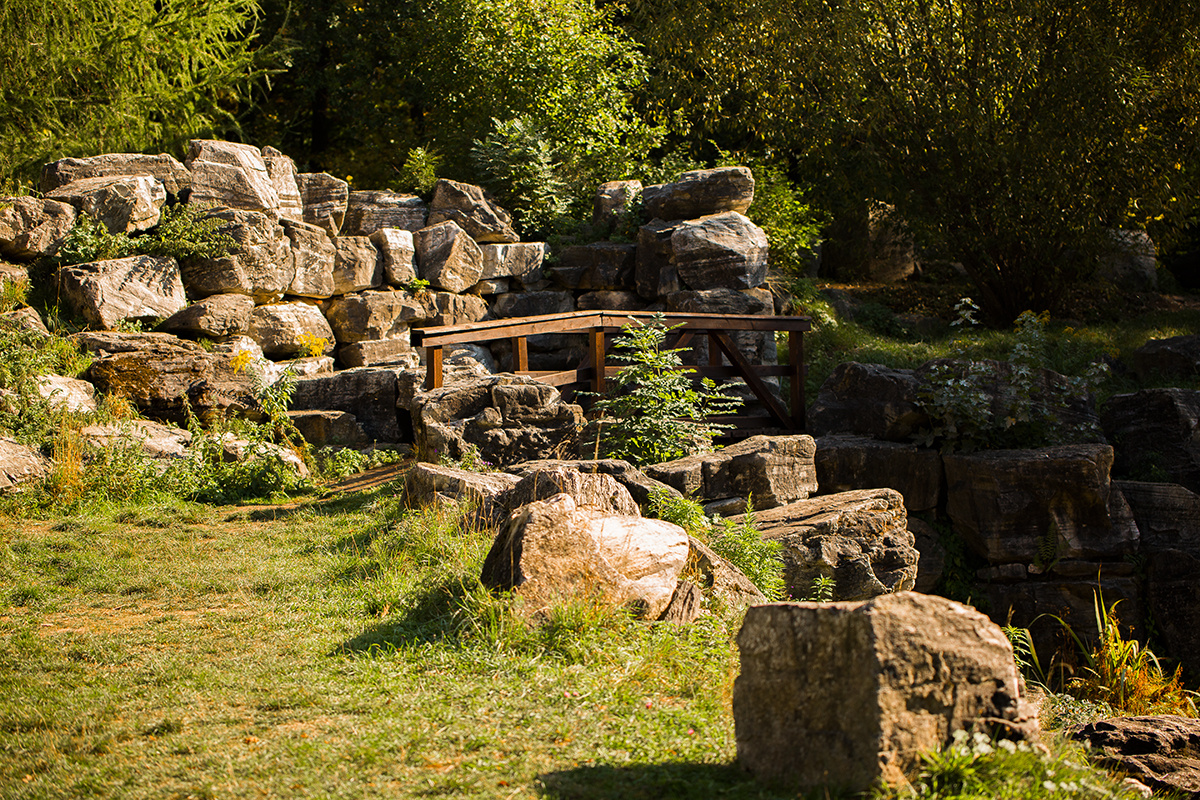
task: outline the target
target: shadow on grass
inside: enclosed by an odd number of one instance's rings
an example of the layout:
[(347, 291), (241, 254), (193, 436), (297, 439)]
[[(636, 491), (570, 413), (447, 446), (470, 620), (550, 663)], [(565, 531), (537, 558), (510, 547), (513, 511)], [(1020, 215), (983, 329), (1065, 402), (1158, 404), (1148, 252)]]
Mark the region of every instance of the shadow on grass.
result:
[(302, 514), (324, 516), (333, 516), (361, 511), (380, 500), (393, 498), (402, 492), (402, 484), (391, 482), (366, 491), (333, 495), (284, 505), (268, 504), (248, 510), (240, 510), (227, 517), (227, 522), (241, 519), (252, 522), (274, 521), (283, 520)]
[[(662, 800), (671, 798), (705, 800), (711, 798), (762, 799), (806, 797), (794, 791), (758, 783), (735, 764), (666, 763), (623, 766), (583, 766), (539, 775), (543, 788), (541, 796), (561, 800)], [(814, 799), (838, 796), (820, 791), (808, 796)]]
[(463, 605), (467, 590), (461, 581), (452, 581), (428, 589), (418, 595), (413, 605), (402, 614), (373, 625), (334, 648), (330, 655), (341, 656), (356, 654), (390, 653), (399, 650), (431, 643), (452, 641), (459, 636), (459, 617), (457, 612)]

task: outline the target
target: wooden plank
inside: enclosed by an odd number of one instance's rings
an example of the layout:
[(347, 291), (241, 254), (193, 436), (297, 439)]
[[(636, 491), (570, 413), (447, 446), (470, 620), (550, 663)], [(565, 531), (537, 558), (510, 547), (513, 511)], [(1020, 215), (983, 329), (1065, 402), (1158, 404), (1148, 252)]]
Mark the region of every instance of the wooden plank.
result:
[(443, 348), (440, 346), (427, 346), (426, 351), (427, 368), (426, 383), (425, 388), (429, 390), (441, 388), (443, 384)]
[(592, 391), (599, 395), (604, 394), (606, 390), (605, 349), (605, 334), (602, 328), (589, 331), (589, 347), (590, 365), (593, 370)]
[(512, 354), (512, 372), (527, 372), (529, 368), (528, 365), (528, 350), (526, 337), (522, 336), (515, 336), (511, 338)]
[(526, 371), (518, 374), (534, 378), (541, 382), (554, 386), (563, 386), (575, 383), (584, 383), (590, 381), (593, 377), (593, 371), (589, 366), (580, 369), (560, 371)]
[(708, 334), (708, 367), (718, 367), (722, 366), (722, 362), (721, 351), (717, 343), (715, 335), (711, 330)]
[(785, 428), (794, 429), (794, 425), (788, 412), (771, 393), (769, 389), (755, 373), (754, 368), (723, 331), (712, 332), (718, 346), (729, 360), (742, 371), (741, 376), (755, 395), (771, 413)]

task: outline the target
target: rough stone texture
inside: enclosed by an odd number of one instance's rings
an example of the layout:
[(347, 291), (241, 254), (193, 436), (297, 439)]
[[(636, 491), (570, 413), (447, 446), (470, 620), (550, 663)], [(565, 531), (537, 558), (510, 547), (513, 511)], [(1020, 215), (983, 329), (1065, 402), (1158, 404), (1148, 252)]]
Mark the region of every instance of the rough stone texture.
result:
[(19, 490), (23, 485), (40, 479), (49, 475), (52, 463), (38, 452), (10, 438), (0, 437), (0, 495)]
[(545, 254), (545, 243), (533, 243), (484, 244), (480, 245), (482, 255), (482, 268), (480, 280), (492, 280), (502, 278), (514, 278), (526, 284), (541, 281), (543, 277), (542, 266)]
[(323, 299), (331, 297), (335, 292), (334, 273), (337, 251), (327, 232), (321, 227), (288, 219), (283, 224), (293, 255), (294, 277), (286, 293), (295, 296)]
[(679, 277), (677, 272), (672, 244), (673, 235), (679, 226), (679, 222), (669, 222), (659, 219), (654, 219), (639, 229), (635, 269), (635, 289), (640, 296), (648, 300), (664, 297), (680, 289)]
[(189, 204), (212, 205), (263, 213), (276, 220), (280, 213), (280, 200), (260, 150), (250, 145), (214, 140), (192, 140), (185, 163), (193, 175)]
[(342, 235), (367, 236), (386, 228), (414, 231), (426, 227), (427, 208), (420, 197), (383, 190), (359, 190), (349, 194), (344, 224), (341, 230)]
[(58, 277), (62, 299), (92, 325), (110, 329), (123, 320), (156, 320), (169, 317), (186, 306), (186, 296), (178, 265), (174, 259), (145, 256), (134, 256), (126, 258), (61, 267)]
[(160, 327), (167, 332), (186, 337), (217, 338), (245, 333), (248, 328), (255, 301), (251, 297), (239, 294), (221, 294), (210, 296), (180, 310), (164, 321)]
[(922, 768), (922, 754), (946, 746), (955, 730), (997, 729), (1011, 738), (1015, 730), (1037, 731), (1018, 695), (1018, 677), (1011, 646), (1000, 629), (976, 610), (943, 598), (907, 592), (855, 603), (786, 603), (750, 607), (737, 638), (742, 671), (734, 683), (733, 709), (739, 763), (760, 779), (787, 783), (806, 791), (824, 788), (864, 793), (880, 782), (903, 785)]
[[(685, 313), (704, 313), (771, 316), (775, 314), (773, 298), (770, 291), (766, 289), (737, 290), (733, 289), (710, 289), (706, 290), (685, 290), (672, 293), (666, 297), (667, 310)], [(735, 331), (729, 333), (731, 340), (752, 364), (777, 364), (777, 352), (774, 332)], [(685, 358), (686, 363), (709, 364), (709, 344), (707, 335), (695, 338)], [(728, 358), (723, 356), (722, 363), (729, 363)]]
[[(1165, 654), (1180, 661), (1191, 674), (1200, 671), (1200, 557), (1192, 550), (1164, 549), (1150, 551), (1146, 564), (1145, 602), (1148, 613), (1155, 625), (1155, 638), (1165, 649)], [(1119, 610), (1122, 620), (1136, 621), (1123, 603)], [(1106, 592), (1105, 602), (1112, 602)]]
[(839, 492), (857, 489), (890, 488), (901, 492), (907, 510), (912, 514), (934, 510), (939, 506), (943, 471), (941, 456), (938, 451), (903, 443), (882, 441), (868, 437), (845, 435), (829, 435), (816, 438), (815, 463), (817, 482), (823, 492)]
[(1056, 574), (1045, 580), (1025, 579), (1014, 581), (998, 581), (977, 585), (978, 594), (987, 601), (990, 615), (999, 624), (1006, 624), (1011, 608), (1013, 625), (1030, 628), (1038, 652), (1052, 652), (1060, 646), (1072, 646), (1063, 636), (1062, 627), (1044, 615), (1051, 614), (1062, 618), (1084, 642), (1096, 642), (1098, 635), (1095, 619), (1095, 602), (1098, 590), (1108, 607), (1120, 600), (1117, 610), (1124, 631), (1131, 626), (1136, 634), (1140, 627), (1144, 608), (1137, 578), (1130, 574), (1114, 574), (1128, 565), (1117, 562), (1091, 562), (1089, 566), (1066, 571), (1084, 573), (1077, 576)]
[(428, 309), (422, 301), (405, 292), (383, 290), (348, 294), (332, 300), (325, 313), (339, 344), (408, 337), (409, 321), (428, 316)]
[(846, 492), (822, 496), (755, 513), (754, 522), (764, 539), (778, 540), (783, 547), (783, 558), (789, 595), (793, 597), (810, 597), (816, 577), (833, 577), (835, 581), (834, 600), (859, 600), (890, 592), (904, 591), (914, 586), (919, 555), (907, 526), (907, 516), (900, 494), (889, 488)]
[(442, 179), (435, 184), (428, 220), (430, 227), (449, 220), (455, 222), (474, 240), (481, 243), (497, 243), (518, 242), (519, 238), (511, 226), (511, 218), (506, 211), (487, 200), (481, 187)]
[(947, 556), (946, 549), (942, 546), (937, 530), (931, 525), (918, 518), (910, 516), (907, 521), (908, 531), (913, 534), (915, 546), (920, 554), (914, 591), (930, 594), (934, 592), (943, 575)]
[(523, 317), (536, 315), (569, 313), (575, 310), (573, 295), (566, 291), (534, 291), (532, 292), (515, 292), (499, 295), (490, 308), (493, 315), (500, 318)]
[(1100, 411), (1105, 434), (1113, 444), (1116, 454), (1113, 472), (1116, 477), (1132, 479), (1150, 479), (1180, 484), (1200, 494), (1200, 391), (1171, 388), (1167, 389), (1148, 389), (1130, 394), (1112, 396)]
[(805, 499), (818, 488), (814, 461), (815, 441), (807, 435), (756, 436), (713, 452), (697, 454), (661, 464), (645, 466), (644, 472), (651, 478), (667, 484), (686, 495), (699, 497), (709, 501), (733, 498), (753, 498), (754, 509), (768, 509)]
[(743, 167), (726, 167), (715, 169), (696, 170), (683, 173), (672, 183), (644, 187), (642, 195), (648, 216), (666, 219), (696, 219), (703, 216), (731, 212), (744, 214), (754, 199), (754, 179), (750, 169)]
[(580, 406), (563, 403), (557, 390), (531, 378), (507, 375), (465, 379), (450, 385), (415, 395), (411, 405), (417, 448), (423, 460), (437, 460), (444, 456), (459, 460), (467, 454), (466, 446), (473, 446), (483, 460), (496, 465), (507, 465), (523, 461), (573, 454), (584, 422)]
[(516, 476), (497, 472), (478, 472), (455, 467), (415, 462), (405, 477), (408, 499), (418, 505), (427, 505), (446, 500), (470, 502), (485, 507), (489, 507), (509, 494), (520, 481)]
[(766, 602), (767, 598), (759, 590), (745, 575), (732, 564), (693, 537), (689, 537), (690, 554), (689, 559), (689, 571), (694, 570), (694, 579), (698, 580), (703, 591), (725, 603), (733, 605), (751, 605)]
[(226, 293), (238, 293), (254, 297), (258, 303), (277, 301), (290, 288), (295, 276), (295, 263), (292, 249), (283, 227), (263, 213), (225, 209), (217, 209), (207, 213), (204, 218), (220, 220), (219, 231), (232, 237), (237, 244), (236, 251), (218, 259), (185, 259), (181, 264), (183, 280), (192, 297)]
[(293, 221), (302, 222), (304, 218), (304, 204), (299, 189), (298, 173), (293, 159), (273, 147), (267, 146), (261, 150), (264, 163), (279, 200), (279, 214), (281, 218)]
[(368, 237), (362, 236), (339, 236), (334, 239), (335, 257), (332, 277), (335, 295), (342, 295), (382, 286), (383, 282), (383, 270), (379, 253)]
[(93, 385), (86, 381), (57, 375), (42, 375), (37, 377), (37, 391), (40, 396), (48, 400), (52, 408), (61, 406), (74, 413), (93, 412), (97, 410)]
[(576, 290), (618, 290), (632, 284), (635, 270), (637, 245), (608, 242), (598, 242), (593, 244), (568, 246), (559, 254), (558, 262), (545, 270), (554, 281), (565, 288)]
[(198, 345), (164, 334), (123, 334), (111, 333), (104, 336), (80, 335), (77, 340), (87, 349), (101, 349), (107, 352), (90, 365), (86, 377), (101, 392), (128, 398), (146, 416), (162, 421), (183, 425), (187, 423), (187, 406), (202, 422), (218, 416), (240, 415), (257, 417), (261, 414), (252, 377), (244, 372), (235, 372), (228, 359), (203, 351)]
[(149, 229), (158, 224), (167, 195), (161, 182), (150, 176), (112, 176), (80, 179), (48, 193), (48, 198), (68, 203), (84, 214), (104, 224), (110, 233), (130, 233)]
[(1132, 291), (1158, 291), (1157, 258), (1157, 249), (1154, 242), (1145, 231), (1116, 229), (1108, 231), (1110, 248), (1099, 256), (1097, 274), (1110, 280), (1121, 288)]
[(1067, 730), (1068, 737), (1086, 744), (1104, 767), (1134, 777), (1157, 792), (1174, 793), (1183, 798), (1200, 798), (1200, 720), (1173, 715), (1113, 718), (1073, 726)]
[(409, 440), (403, 437), (397, 412), (398, 386), (398, 375), (403, 374), (401, 370), (384, 367), (366, 367), (340, 371), (333, 374), (297, 379), (290, 406), (294, 410), (340, 410), (354, 414), (367, 436), (375, 442), (390, 443)]
[(602, 513), (636, 517), (641, 516), (640, 509), (626, 488), (612, 476), (601, 472), (584, 472), (572, 466), (539, 466), (523, 471), (518, 483), (500, 501), (507, 510), (511, 511), (534, 502), (545, 500), (559, 494), (569, 495), (577, 507)]
[(561, 467), (573, 468), (585, 473), (592, 472), (611, 476), (626, 489), (637, 504), (643, 508), (649, 505), (651, 492), (664, 492), (677, 497), (681, 496), (677, 489), (655, 480), (625, 461), (616, 459), (582, 460), (567, 460), (545, 459), (524, 462), (514, 465), (511, 471), (521, 474), (540, 469), (553, 469)]
[[(28, 268), (24, 266), (10, 263), (0, 260), (0, 287), (7, 283), (22, 284), (28, 285), (29, 281), (29, 275)], [(0, 214), (2, 214), (4, 209), (0, 209)]]
[(721, 288), (746, 289), (756, 288), (763, 284), (767, 275), (769, 243), (765, 232), (740, 213), (730, 212), (680, 224), (672, 234), (671, 243), (675, 267), (680, 280), (689, 288), (698, 290)]
[(323, 353), (331, 353), (334, 345), (334, 333), (318, 307), (301, 302), (294, 302), (259, 306), (253, 310), (247, 332), (262, 348), (265, 355), (274, 360), (294, 357), (308, 351), (318, 339), (324, 340)]
[(414, 239), (411, 231), (392, 227), (386, 227), (375, 231), (368, 236), (379, 252), (385, 283), (394, 286), (404, 286), (417, 278), (417, 269)]
[(501, 530), (484, 562), (481, 579), (488, 588), (513, 591), (523, 600), (522, 611), (532, 616), (541, 615), (555, 605), (571, 599), (599, 601), (609, 605), (631, 607), (646, 619), (658, 619), (670, 603), (689, 553), (688, 535), (679, 527), (665, 521), (605, 514), (578, 507), (568, 494), (558, 494), (546, 500), (532, 503), (513, 513), (505, 527)]
[(592, 225), (611, 232), (627, 213), (631, 203), (642, 194), (643, 184), (637, 180), (606, 182), (598, 187), (593, 204)]
[(443, 364), (444, 374), (453, 376), (462, 373), (477, 375), (486, 375), (495, 374), (499, 371), (491, 353), (485, 346), (470, 344), (454, 344), (443, 347)]
[(429, 281), (433, 287), (456, 293), (464, 291), (479, 282), (482, 272), (482, 251), (462, 227), (452, 221), (445, 221), (417, 231), (414, 236), (417, 258), (422, 278)]
[(42, 169), (40, 183), (41, 192), (47, 194), (60, 187), (81, 179), (114, 176), (152, 176), (160, 181), (169, 195), (178, 197), (182, 191), (190, 189), (192, 181), (191, 172), (175, 158), (167, 154), (152, 155), (140, 154), (113, 153), (84, 158), (67, 158), (46, 164)]
[(488, 305), (482, 298), (472, 295), (460, 295), (449, 292), (437, 292), (430, 296), (433, 304), (434, 312), (429, 318), (424, 321), (426, 325), (433, 326), (456, 325), (483, 320), (487, 316)]
[(26, 260), (54, 255), (74, 225), (77, 213), (74, 207), (67, 203), (52, 200), (29, 197), (0, 197), (0, 255), (11, 258)]
[(949, 454), (943, 457), (947, 483), (947, 513), (956, 529), (976, 552), (994, 563), (1013, 562), (1030, 563), (1051, 561), (1055, 558), (1119, 558), (1136, 550), (1138, 533), (1131, 519), (1122, 524), (1112, 518), (1110, 476), (1113, 449), (1106, 445), (1067, 445), (1033, 450), (1003, 450)]
[(16, 310), (0, 313), (0, 329), (29, 331), (42, 336), (49, 336), (49, 331), (36, 310), (27, 306)]
[(868, 436), (888, 441), (909, 442), (916, 429), (929, 423), (928, 415), (919, 407), (920, 380), (913, 370), (891, 368), (880, 365), (846, 362), (838, 365), (822, 385), (805, 419), (812, 435), (849, 434)]
[(646, 309), (646, 302), (639, 297), (636, 293), (628, 291), (598, 290), (584, 293), (577, 297), (575, 303), (577, 310), (603, 310), (626, 311), (637, 311)]
[(660, 616), (658, 621), (681, 625), (690, 624), (698, 618), (702, 610), (703, 596), (702, 589), (688, 580), (680, 579), (669, 603)]
[(1189, 379), (1200, 374), (1200, 335), (1194, 334), (1163, 339), (1153, 339), (1133, 352), (1133, 365), (1139, 379), (1145, 381), (1157, 376), (1177, 376)]
[(192, 441), (192, 435), (188, 430), (145, 420), (130, 420), (114, 424), (91, 425), (82, 429), (81, 434), (85, 442), (97, 448), (121, 447), (126, 448), (136, 447), (150, 457), (160, 459), (185, 458), (189, 453), (188, 449)]
[(346, 182), (326, 173), (299, 173), (298, 184), (304, 207), (304, 222), (323, 228), (330, 236), (337, 236), (343, 224), (348, 205), (349, 187)]
[(383, 340), (365, 341), (346, 344), (338, 347), (337, 353), (338, 361), (347, 368), (381, 365), (397, 365), (409, 369), (416, 369), (420, 363), (420, 354), (410, 345), (407, 330), (401, 337)]
[(512, 280), (505, 278), (499, 279), (482, 280), (469, 289), (467, 293), (483, 296), (493, 296), (506, 293), (512, 290)]
[(1200, 558), (1200, 496), (1178, 484), (1125, 481), (1112, 481), (1113, 489), (1121, 492), (1130, 506), (1140, 534), (1140, 551), (1144, 553), (1166, 550), (1181, 550)]
[(346, 447), (357, 448), (369, 445), (370, 441), (353, 414), (341, 411), (329, 410), (301, 410), (286, 412), (289, 418), (306, 441), (314, 447)]

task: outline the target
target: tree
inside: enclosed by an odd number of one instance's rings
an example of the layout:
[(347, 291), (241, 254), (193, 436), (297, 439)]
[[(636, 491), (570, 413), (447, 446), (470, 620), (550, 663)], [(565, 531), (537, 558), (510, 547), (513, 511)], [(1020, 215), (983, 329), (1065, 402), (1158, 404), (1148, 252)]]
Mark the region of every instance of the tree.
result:
[(236, 129), (234, 114), (244, 106), (250, 86), (264, 70), (249, 41), (259, 11), (255, 0), (6, 0), (0, 7), (0, 139), (6, 144), (0, 154), (0, 182), (32, 181), (43, 162), (65, 156), (85, 156), (104, 152), (181, 151), (183, 142), (191, 136), (221, 134)]
[(980, 304), (993, 323), (1008, 323), (1025, 309), (1050, 309), (1072, 282), (1090, 275), (1107, 228), (1149, 228), (1168, 232), (1195, 203), (1200, 92), (1200, 7), (1154, 0), (895, 0), (752, 0), (734, 5), (723, 0), (632, 0), (630, 27), (643, 27), (658, 90), (648, 94), (647, 106), (665, 120), (698, 127), (706, 135), (725, 135), (735, 125), (756, 139), (810, 157), (813, 171), (844, 201), (880, 200), (892, 205), (926, 250), (962, 263), (978, 289)]

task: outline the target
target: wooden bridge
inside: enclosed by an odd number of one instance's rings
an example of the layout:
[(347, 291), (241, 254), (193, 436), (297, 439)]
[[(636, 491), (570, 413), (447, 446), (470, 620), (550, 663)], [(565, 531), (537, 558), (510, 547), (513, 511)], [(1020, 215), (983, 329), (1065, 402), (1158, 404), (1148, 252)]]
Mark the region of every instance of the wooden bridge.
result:
[[(621, 366), (606, 364), (612, 337), (631, 323), (647, 324), (657, 319), (670, 327), (678, 326), (667, 339), (666, 348), (686, 348), (698, 336), (708, 337), (709, 364), (685, 366), (698, 377), (718, 380), (743, 379), (775, 423), (769, 429), (802, 432), (805, 428), (805, 374), (803, 333), (812, 329), (809, 317), (601, 311), (579, 312), (525, 317), (412, 330), (412, 345), (426, 347), (427, 389), (443, 386), (443, 347), (452, 344), (482, 344), (505, 339), (512, 341), (512, 373), (529, 376), (556, 387), (586, 386), (598, 394), (605, 392), (608, 378), (616, 374)], [(578, 368), (559, 371), (533, 371), (529, 369), (527, 336), (550, 334), (587, 334), (589, 355)], [(787, 365), (752, 365), (729, 336), (734, 331), (788, 332)], [(762, 424), (762, 417), (730, 416), (713, 420), (735, 426), (743, 436)], [(765, 376), (789, 378), (789, 402), (785, 405), (764, 381)]]

